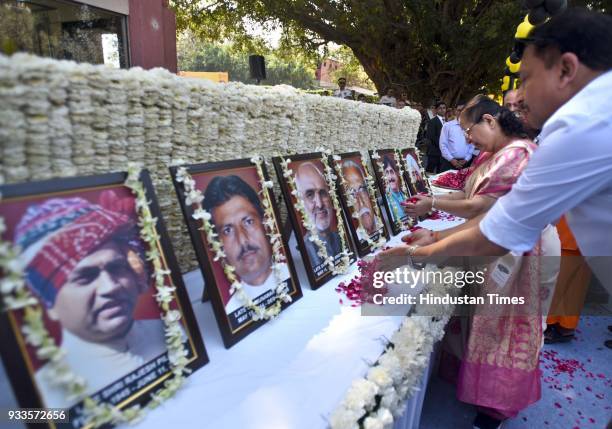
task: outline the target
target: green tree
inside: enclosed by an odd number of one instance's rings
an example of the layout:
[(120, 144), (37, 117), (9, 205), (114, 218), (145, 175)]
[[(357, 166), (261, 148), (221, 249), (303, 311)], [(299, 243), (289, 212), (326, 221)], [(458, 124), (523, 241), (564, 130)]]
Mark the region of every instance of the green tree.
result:
[[(438, 96), (449, 104), (487, 88), (498, 88), (505, 64), (505, 59), (511, 51), (515, 29), (526, 13), (521, 0), (239, 0), (175, 0), (171, 2), (177, 13), (178, 28), (190, 28), (211, 40), (232, 39), (244, 44), (255, 43), (248, 30), (255, 22), (266, 30), (282, 29), (281, 48), (289, 52), (306, 52), (316, 55), (318, 48), (332, 42), (350, 48), (378, 90), (382, 91), (389, 86), (405, 87), (411, 99), (425, 103)], [(570, 4), (583, 5), (600, 10), (609, 9), (609, 0), (574, 0)]]
[(293, 48), (314, 52), (329, 41), (348, 46), (380, 93), (388, 86), (405, 87), (411, 99), (427, 102), (434, 97), (441, 97), (451, 103), (482, 88), (486, 84), (497, 84), (503, 72), (505, 59), (512, 47), (512, 34), (516, 25), (522, 18), (520, 2), (516, 0), (340, 0), (335, 1), (323, 0), (219, 0), (211, 3), (195, 0), (175, 0), (173, 4), (177, 13), (178, 28), (190, 28), (208, 38), (233, 38), (243, 41), (248, 40), (248, 26), (254, 22), (267, 28), (282, 28), (281, 46), (289, 51)]
[(341, 66), (330, 74), (334, 83), (338, 78), (342, 77), (346, 78), (349, 86), (357, 86), (373, 90), (376, 89), (374, 84), (365, 72), (358, 59), (353, 54), (349, 48), (345, 46), (338, 47), (339, 48), (329, 52), (329, 56), (341, 63)]
[[(229, 43), (213, 43), (204, 41), (187, 31), (179, 36), (177, 44), (178, 68), (182, 71), (227, 71), (231, 81), (238, 81), (246, 83), (254, 83), (249, 74), (248, 54), (245, 49), (237, 47)], [(274, 51), (260, 45), (256, 50), (265, 55), (267, 79), (262, 83), (269, 85), (287, 84), (297, 88), (308, 89), (313, 88), (315, 70), (310, 63), (303, 61), (300, 57), (289, 59), (275, 55)]]

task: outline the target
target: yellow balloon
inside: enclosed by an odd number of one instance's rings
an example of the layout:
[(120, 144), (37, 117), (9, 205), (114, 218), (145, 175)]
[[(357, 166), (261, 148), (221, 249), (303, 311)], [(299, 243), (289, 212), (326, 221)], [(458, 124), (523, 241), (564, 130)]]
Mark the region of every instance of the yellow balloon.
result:
[(520, 62), (513, 64), (511, 63), (508, 67), (511, 73), (518, 73), (520, 69)]
[(510, 77), (508, 76), (504, 76), (502, 80), (502, 88), (501, 86), (502, 91), (506, 91), (509, 89), (510, 83)]
[(515, 34), (515, 38), (525, 38), (529, 36), (530, 31), (535, 27), (528, 22), (522, 21), (517, 27), (516, 33)]

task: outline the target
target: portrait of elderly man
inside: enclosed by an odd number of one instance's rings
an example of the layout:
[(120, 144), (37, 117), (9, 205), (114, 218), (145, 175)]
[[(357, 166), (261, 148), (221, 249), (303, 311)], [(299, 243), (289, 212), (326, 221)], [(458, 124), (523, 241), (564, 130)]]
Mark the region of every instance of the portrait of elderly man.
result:
[[(46, 308), (49, 318), (61, 324), (61, 347), (65, 352), (66, 362), (74, 372), (87, 381), (87, 394), (92, 394), (120, 379), (165, 352), (164, 325), (161, 319), (145, 320), (134, 320), (134, 312), (138, 298), (149, 287), (147, 268), (144, 261), (144, 249), (134, 221), (124, 214), (109, 210), (80, 198), (54, 198), (29, 207), (17, 225), (14, 242), (22, 249), (19, 259), (23, 267), (25, 283)], [(63, 390), (55, 386), (48, 364), (44, 364), (34, 375), (46, 407), (68, 407), (74, 405), (69, 403)]]
[(417, 161), (411, 152), (412, 151), (408, 151), (405, 156), (405, 160), (408, 174), (410, 179), (411, 191), (415, 194), (421, 192), (428, 192), (427, 186), (423, 177), (421, 173), (421, 170)]
[[(328, 256), (335, 256), (342, 252), (341, 238), (338, 232), (332, 230), (332, 218), (336, 216), (331, 202), (330, 191), (322, 171), (312, 162), (308, 161), (298, 165), (295, 175), (296, 188), (305, 207), (305, 211), (312, 222), (314, 222), (318, 236), (324, 243)], [(318, 248), (316, 244), (310, 240), (311, 233), (308, 231), (304, 237), (306, 249), (313, 268), (320, 266), (325, 261), (322, 257), (318, 255)]]
[(347, 191), (352, 196), (354, 203), (352, 210), (358, 214), (358, 219), (359, 224), (367, 234), (367, 237), (361, 229), (357, 231), (359, 240), (365, 240), (379, 231), (381, 227), (375, 211), (372, 205), (372, 201), (369, 194), (363, 169), (361, 165), (351, 159), (342, 161), (342, 173), (347, 185)]
[[(244, 292), (257, 304), (271, 294), (265, 294), (269, 291), (275, 291), (277, 287), (277, 280), (273, 268), (272, 249), (264, 225), (264, 211), (257, 192), (241, 178), (235, 175), (219, 176), (212, 179), (204, 194), (203, 208), (211, 214), (212, 220), (223, 247), (227, 262), (234, 267)], [(237, 293), (233, 293), (225, 307), (226, 314), (230, 315), (243, 306), (242, 300)], [(278, 268), (280, 281), (286, 281), (290, 276), (287, 264), (283, 263)]]

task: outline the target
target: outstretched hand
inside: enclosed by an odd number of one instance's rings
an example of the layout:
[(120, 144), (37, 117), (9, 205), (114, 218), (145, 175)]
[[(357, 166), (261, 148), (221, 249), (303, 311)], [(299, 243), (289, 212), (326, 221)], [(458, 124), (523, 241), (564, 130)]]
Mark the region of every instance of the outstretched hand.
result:
[(434, 243), (435, 239), (433, 231), (425, 228), (422, 228), (402, 237), (402, 241), (407, 244), (413, 245), (424, 246)]
[(377, 266), (379, 271), (392, 271), (396, 269), (409, 263), (409, 251), (407, 245), (402, 244), (380, 252), (376, 256), (377, 262)]
[(432, 198), (425, 195), (418, 194), (409, 200), (404, 201), (400, 204), (404, 207), (404, 212), (410, 216), (415, 218), (427, 214), (432, 208)]

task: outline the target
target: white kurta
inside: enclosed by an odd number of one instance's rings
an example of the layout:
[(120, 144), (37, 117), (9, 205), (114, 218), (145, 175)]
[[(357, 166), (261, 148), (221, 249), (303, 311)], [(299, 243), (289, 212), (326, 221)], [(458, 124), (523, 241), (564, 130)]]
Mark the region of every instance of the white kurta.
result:
[[(86, 379), (87, 383), (87, 395), (92, 394), (117, 381), (136, 369), (162, 354), (167, 350), (164, 337), (165, 333), (163, 320), (135, 320), (132, 327), (123, 339), (107, 343), (96, 343), (85, 341), (65, 330), (62, 334), (61, 348), (66, 352), (65, 360), (75, 374)], [(63, 390), (52, 385), (49, 380), (49, 365), (44, 365), (35, 374), (37, 386), (43, 398), (45, 407), (58, 408), (66, 408), (75, 404), (68, 401)]]
[[(276, 277), (273, 269), (272, 271), (263, 283), (257, 286), (251, 285), (243, 281), (241, 281), (242, 288), (250, 298), (254, 301), (260, 296), (271, 290), (275, 290), (277, 287)], [(235, 293), (228, 302), (225, 307), (226, 314), (229, 315), (243, 306), (243, 303), (239, 296)], [(288, 267), (286, 263), (284, 263), (279, 265), (279, 278), (282, 280), (286, 280), (290, 278)]]

